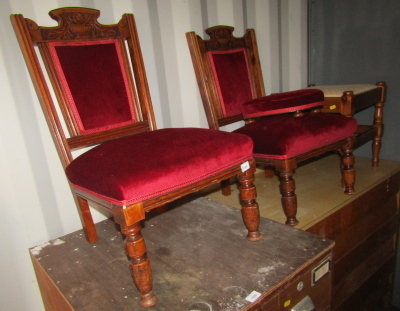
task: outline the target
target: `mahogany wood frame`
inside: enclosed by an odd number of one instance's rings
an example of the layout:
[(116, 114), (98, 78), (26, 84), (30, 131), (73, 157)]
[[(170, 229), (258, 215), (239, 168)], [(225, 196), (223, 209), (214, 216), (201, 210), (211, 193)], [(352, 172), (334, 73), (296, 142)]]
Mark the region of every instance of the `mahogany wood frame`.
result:
[[(132, 14), (124, 14), (118, 24), (108, 25), (99, 24), (97, 20), (100, 14), (98, 10), (74, 7), (53, 10), (48, 14), (59, 23), (56, 27), (42, 27), (20, 14), (14, 14), (10, 17), (13, 26), (46, 119), (62, 163), (64, 168), (73, 160), (72, 150), (80, 148), (90, 146), (125, 136), (156, 130), (156, 124), (144, 65), (134, 18)], [(54, 72), (55, 68), (49, 53), (48, 42), (57, 41), (100, 40), (105, 39), (118, 39), (123, 54), (124, 64), (127, 69), (129, 84), (133, 96), (137, 97), (137, 120), (135, 124), (91, 134), (81, 134), (77, 126), (74, 122), (61, 83)], [(234, 176), (238, 176), (243, 219), (248, 231), (247, 239), (254, 242), (262, 238), (258, 230), (259, 220), (259, 213), (256, 201), (256, 190), (253, 184), (255, 168), (255, 159), (249, 158), (250, 168), (243, 173), (240, 165), (229, 168), (223, 172), (175, 191), (128, 206), (119, 206), (71, 187), (72, 191), (77, 203), (78, 210), (87, 240), (92, 243), (98, 240), (95, 226), (91, 214), (88, 201), (95, 202), (112, 213), (114, 219), (121, 227), (121, 231), (126, 237), (125, 244), (135, 285), (141, 293), (141, 305), (147, 307), (156, 304), (156, 297), (152, 290), (152, 274), (144, 240), (140, 233), (141, 226), (139, 222), (145, 218), (145, 213), (155, 208), (163, 210), (163, 206), (167, 203), (215, 183), (220, 182)], [(38, 46), (45, 65), (69, 132), (70, 137), (65, 133), (61, 122), (62, 118), (58, 115), (55, 102), (52, 97), (35, 46)], [(86, 21), (82, 23), (81, 17), (85, 17)]]
[[(224, 117), (215, 79), (207, 53), (209, 51), (245, 48), (253, 98), (265, 97), (265, 91), (256, 38), (254, 29), (247, 29), (243, 37), (233, 37), (234, 28), (229, 26), (215, 26), (205, 30), (211, 39), (204, 40), (194, 32), (187, 32), (186, 36), (200, 93), (210, 129), (218, 129), (222, 126), (243, 120), (244, 116), (240, 114), (229, 117)], [(293, 226), (299, 223), (296, 217), (297, 209), (297, 197), (295, 193), (295, 182), (293, 178), (293, 174), (300, 163), (332, 151), (338, 151), (341, 156), (341, 162), (342, 184), (345, 194), (354, 194), (355, 175), (353, 150), (356, 137), (352, 137), (335, 142), (288, 159), (278, 159), (255, 157), (256, 163), (261, 166), (266, 168), (265, 173), (267, 177), (272, 177), (270, 167), (277, 172), (280, 182), (280, 191), (283, 210), (287, 218), (286, 224)], [(224, 195), (228, 195), (231, 191), (226, 189), (227, 184), (225, 181), (222, 185)], [(258, 121), (252, 120), (244, 120), (248, 123)]]

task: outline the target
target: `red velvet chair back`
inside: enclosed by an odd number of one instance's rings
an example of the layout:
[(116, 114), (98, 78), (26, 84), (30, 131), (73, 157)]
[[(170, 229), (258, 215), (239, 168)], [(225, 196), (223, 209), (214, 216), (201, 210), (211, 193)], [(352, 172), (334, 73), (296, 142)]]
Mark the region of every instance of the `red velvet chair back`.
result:
[[(52, 10), (50, 16), (58, 22), (57, 27), (42, 27), (27, 18), (30, 37), (22, 41), (31, 41), (39, 47), (40, 56), (30, 44), (22, 45), (25, 57), (29, 57), (30, 70), (41, 103), (52, 129), (53, 136), (61, 153), (65, 168), (72, 160), (71, 150), (96, 144), (124, 136), (153, 130), (156, 128), (146, 76), (134, 20), (131, 14), (125, 14), (117, 25), (102, 25), (97, 22), (100, 12), (92, 9), (74, 8)], [(59, 104), (57, 108), (46, 84), (46, 79), (38, 58), (42, 58)], [(25, 20), (18, 21), (20, 15), (13, 15), (13, 27), (25, 27)], [(68, 130), (68, 134), (64, 130), (63, 123)], [(137, 90), (134, 85), (141, 85)], [(57, 113), (62, 111), (62, 116)]]
[(246, 51), (243, 47), (239, 49), (219, 51), (208, 51), (207, 54), (209, 58), (213, 75), (216, 85), (222, 108), (222, 113), (224, 117), (229, 117), (241, 114), (241, 107), (243, 103), (253, 99), (252, 87), (249, 73), (249, 69), (246, 55)]
[(245, 102), (265, 95), (264, 85), (261, 71), (255, 34), (253, 29), (247, 30), (244, 36), (239, 38), (233, 36), (233, 32), (234, 28), (229, 26), (218, 26), (206, 29), (206, 31), (210, 38), (209, 40), (203, 40), (193, 32), (187, 33), (187, 38), (189, 45), (197, 46), (190, 51), (201, 51), (201, 55), (195, 55), (198, 57), (191, 57), (193, 61), (197, 62), (195, 68), (197, 79), (202, 80), (199, 86), (210, 128), (218, 129), (220, 126), (232, 123), (243, 119), (241, 111), (241, 105)]
[(65, 99), (66, 106), (79, 133), (86, 134), (131, 124), (136, 121), (135, 111), (136, 99), (130, 91), (132, 88), (128, 78), (129, 72), (124, 69), (123, 58), (118, 40), (85, 41), (72, 42), (53, 42), (47, 43), (51, 57), (51, 62), (55, 68), (54, 75), (58, 82), (62, 84), (62, 94)]

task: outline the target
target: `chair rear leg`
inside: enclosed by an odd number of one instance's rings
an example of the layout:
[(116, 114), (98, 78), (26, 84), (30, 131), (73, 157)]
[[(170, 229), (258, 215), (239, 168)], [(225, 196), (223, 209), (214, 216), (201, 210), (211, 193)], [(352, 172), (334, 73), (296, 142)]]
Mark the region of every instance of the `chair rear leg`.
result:
[(158, 214), (162, 214), (168, 211), (168, 205), (166, 204), (159, 206), (156, 208)]
[(354, 166), (355, 160), (353, 153), (353, 148), (348, 146), (345, 146), (341, 148), (340, 152), (341, 162), (342, 184), (344, 188), (344, 193), (350, 195), (355, 193), (354, 185), (355, 183), (355, 170)]
[(222, 180), (221, 183), (221, 191), (224, 196), (228, 196), (232, 194), (231, 193), (230, 180), (228, 179), (224, 180)]
[(260, 215), (259, 211), (259, 207), (256, 201), (256, 189), (253, 183), (254, 182), (255, 162), (251, 160), (250, 164), (250, 168), (246, 171), (238, 174), (239, 189), (239, 194), (242, 207), (242, 214), (243, 220), (248, 231), (247, 239), (250, 241), (256, 241), (261, 240), (262, 236), (259, 231)]
[(280, 185), (279, 185), (281, 196), (281, 201), (283, 210), (287, 218), (286, 223), (287, 225), (294, 226), (298, 224), (299, 222), (296, 217), (297, 211), (297, 197), (295, 193), (295, 182), (293, 178), (294, 170), (290, 170), (288, 171), (279, 171), (279, 177)]
[(130, 266), (134, 282), (141, 295), (140, 305), (144, 307), (149, 307), (154, 305), (158, 300), (152, 290), (152, 273), (149, 260), (146, 254), (146, 246), (143, 237), (140, 232), (141, 229), (140, 222), (138, 222), (129, 226), (121, 225), (121, 231), (125, 237), (125, 246), (131, 262)]
[(264, 168), (264, 172), (265, 176), (267, 179), (270, 178), (274, 178), (275, 176), (275, 169), (274, 167), (270, 167), (268, 166)]
[(83, 228), (85, 236), (88, 242), (91, 243), (98, 241), (98, 237), (96, 228), (94, 224), (89, 205), (88, 206), (88, 201), (78, 196), (76, 196), (76, 197), (78, 204), (78, 208), (79, 214)]

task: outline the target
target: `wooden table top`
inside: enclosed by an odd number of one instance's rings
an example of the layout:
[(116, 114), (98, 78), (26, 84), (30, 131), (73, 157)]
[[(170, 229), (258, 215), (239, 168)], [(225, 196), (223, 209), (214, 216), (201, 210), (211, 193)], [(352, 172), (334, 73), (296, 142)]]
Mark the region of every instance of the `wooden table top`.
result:
[(154, 308), (144, 309), (139, 306), (139, 294), (132, 281), (128, 268), (128, 263), (123, 244), (123, 238), (115, 224), (110, 219), (97, 224), (100, 240), (94, 244), (87, 244), (82, 230), (72, 233), (31, 249), (31, 253), (51, 278), (75, 310), (182, 310), (202, 310), (199, 306), (215, 306), (233, 307), (228, 310), (238, 310), (251, 303), (244, 299), (253, 291), (267, 293), (284, 283), (293, 276), (294, 272), (305, 269), (316, 256), (333, 248), (333, 242), (312, 234), (263, 218), (259, 227), (264, 239), (257, 242), (246, 241), (246, 230), (239, 210), (204, 198), (198, 198), (188, 202), (181, 201), (178, 206), (168, 212), (146, 220), (142, 232), (145, 239), (153, 272), (154, 290), (159, 300)]

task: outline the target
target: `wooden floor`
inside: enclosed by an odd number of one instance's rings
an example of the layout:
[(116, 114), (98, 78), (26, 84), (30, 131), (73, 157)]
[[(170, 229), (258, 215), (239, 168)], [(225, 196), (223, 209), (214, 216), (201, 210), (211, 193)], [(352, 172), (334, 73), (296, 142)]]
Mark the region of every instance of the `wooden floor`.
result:
[[(339, 158), (336, 154), (316, 160), (297, 169), (294, 176), (296, 184), (296, 190), (298, 205), (297, 217), (300, 223), (295, 227), (306, 230), (313, 225), (338, 210), (356, 197), (360, 196), (396, 172), (400, 170), (400, 162), (393, 161), (381, 160), (378, 168), (372, 168), (370, 158), (356, 157), (356, 185), (355, 183), (356, 194), (350, 196), (343, 193), (340, 181)], [(259, 205), (261, 216), (281, 223), (285, 223), (285, 217), (281, 207), (278, 178), (265, 178), (263, 170), (257, 170), (255, 178), (255, 184), (257, 188), (257, 201)], [(229, 196), (223, 196), (217, 187), (207, 188), (203, 193), (203, 195), (215, 201), (239, 208), (241, 208), (238, 198), (238, 189), (234, 180), (231, 187), (233, 193)]]

